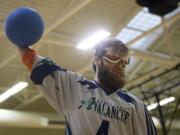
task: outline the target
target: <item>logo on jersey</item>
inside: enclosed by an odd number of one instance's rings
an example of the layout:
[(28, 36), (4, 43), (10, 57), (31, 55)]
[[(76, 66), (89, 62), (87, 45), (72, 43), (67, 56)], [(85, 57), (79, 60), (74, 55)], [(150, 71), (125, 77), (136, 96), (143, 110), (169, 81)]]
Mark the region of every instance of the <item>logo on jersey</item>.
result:
[(50, 58), (46, 57), (47, 58), (43, 58), (38, 64), (44, 64), (51, 65), (55, 63), (50, 59)]
[(81, 100), (81, 105), (77, 108), (80, 109), (85, 108), (87, 110), (92, 110), (99, 114), (101, 114), (108, 118), (119, 120), (123, 122), (125, 125), (126, 123), (126, 122), (130, 115), (130, 113), (121, 106), (113, 105), (107, 102), (105, 102), (94, 97), (92, 97), (87, 100)]

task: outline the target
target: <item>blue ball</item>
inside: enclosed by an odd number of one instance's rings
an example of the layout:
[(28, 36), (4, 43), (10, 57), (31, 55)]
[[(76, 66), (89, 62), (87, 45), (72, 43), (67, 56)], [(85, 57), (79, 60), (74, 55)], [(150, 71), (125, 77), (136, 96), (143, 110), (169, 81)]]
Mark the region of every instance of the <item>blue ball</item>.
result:
[(27, 47), (32, 45), (38, 41), (41, 37), (43, 33), (44, 29), (44, 26), (43, 21), (41, 17), (36, 10), (26, 7), (22, 7), (20, 8), (19, 8), (10, 13), (10, 14), (7, 18), (5, 24), (5, 32), (9, 40), (16, 45), (22, 47)]

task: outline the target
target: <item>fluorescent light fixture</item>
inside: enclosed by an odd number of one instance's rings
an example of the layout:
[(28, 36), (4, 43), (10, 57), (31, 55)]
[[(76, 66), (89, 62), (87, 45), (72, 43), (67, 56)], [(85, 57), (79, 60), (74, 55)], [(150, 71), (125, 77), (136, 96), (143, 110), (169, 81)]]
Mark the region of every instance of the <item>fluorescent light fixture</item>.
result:
[(11, 96), (17, 93), (23, 89), (28, 86), (28, 83), (24, 82), (21, 82), (17, 83), (17, 84), (13, 86), (5, 92), (0, 95), (0, 103), (1, 103), (7, 99)]
[[(164, 99), (159, 102), (160, 106), (162, 106), (174, 101), (175, 99), (175, 97), (171, 97)], [(155, 109), (158, 105), (158, 103), (154, 103), (154, 104), (147, 106), (147, 108), (149, 111)]]
[(109, 36), (110, 36), (110, 33), (106, 31), (102, 30), (100, 31), (99, 31), (94, 34), (87, 39), (82, 42), (79, 44), (77, 46), (78, 49), (86, 50), (92, 47), (96, 44)]

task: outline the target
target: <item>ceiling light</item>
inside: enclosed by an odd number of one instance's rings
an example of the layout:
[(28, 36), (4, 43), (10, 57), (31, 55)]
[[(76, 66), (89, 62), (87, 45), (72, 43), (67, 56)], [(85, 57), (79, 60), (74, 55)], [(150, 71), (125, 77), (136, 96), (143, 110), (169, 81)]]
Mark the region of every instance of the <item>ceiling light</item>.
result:
[[(174, 101), (175, 99), (175, 97), (171, 97), (164, 99), (159, 102), (160, 106), (162, 106)], [(147, 108), (149, 111), (155, 109), (158, 105), (158, 103), (154, 103), (154, 104), (147, 106)]]
[(24, 82), (20, 82), (18, 83), (10, 88), (11, 89), (6, 90), (5, 92), (0, 95), (0, 103), (1, 103), (7, 99), (11, 96), (15, 94), (23, 89), (28, 86), (28, 83)]
[(110, 36), (110, 33), (106, 31), (102, 30), (100, 31), (99, 31), (94, 34), (87, 39), (82, 42), (79, 44), (77, 46), (78, 49), (86, 50), (92, 47), (96, 44), (109, 36)]

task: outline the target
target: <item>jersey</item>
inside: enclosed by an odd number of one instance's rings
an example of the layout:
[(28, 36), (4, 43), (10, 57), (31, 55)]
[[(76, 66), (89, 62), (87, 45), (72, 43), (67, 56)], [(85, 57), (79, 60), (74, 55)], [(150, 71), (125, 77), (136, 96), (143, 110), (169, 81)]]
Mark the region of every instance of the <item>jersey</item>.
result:
[(115, 92), (111, 94), (107, 94), (107, 90), (102, 87), (99, 83), (93, 80), (88, 80), (84, 77), (76, 73), (63, 68), (54, 63), (51, 59), (42, 57), (40, 56), (36, 56), (33, 65), (31, 76), (31, 78), (34, 83), (41, 91), (44, 96), (52, 107), (59, 113), (65, 115), (66, 125), (66, 135), (156, 135), (157, 133), (156, 129), (151, 118), (148, 113), (146, 108), (142, 101), (133, 95), (126, 91), (120, 89)]

